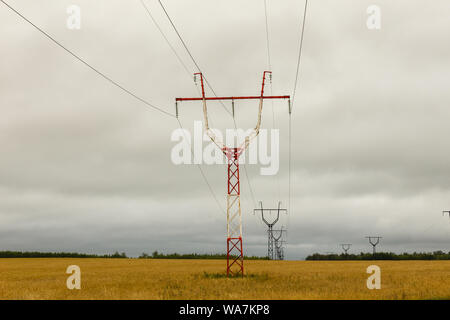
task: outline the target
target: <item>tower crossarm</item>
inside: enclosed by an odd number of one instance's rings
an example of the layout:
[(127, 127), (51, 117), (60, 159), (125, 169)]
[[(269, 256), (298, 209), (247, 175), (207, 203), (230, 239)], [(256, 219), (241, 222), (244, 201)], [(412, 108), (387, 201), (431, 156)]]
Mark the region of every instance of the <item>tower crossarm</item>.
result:
[[(369, 243), (374, 246), (378, 245), (380, 240), (383, 237), (375, 236), (366, 236), (368, 237), (365, 237), (369, 239)], [(373, 244), (372, 239), (375, 239), (373, 240), (374, 242), (376, 238), (376, 242), (374, 243)]]
[[(264, 223), (269, 227), (271, 227), (276, 224), (276, 223), (279, 219), (280, 213), (287, 213), (287, 209), (283, 209), (279, 207), (281, 207), (281, 202), (278, 203), (278, 208), (263, 208), (262, 202), (260, 200), (260, 208), (256, 209), (254, 209), (254, 213), (262, 212), (261, 213), (261, 217)], [(264, 212), (268, 212), (270, 214), (271, 212), (275, 212), (277, 213), (277, 217), (271, 222), (268, 221), (265, 217)]]
[(259, 100), (259, 106), (257, 120), (256, 124), (249, 135), (245, 137), (244, 141), (241, 146), (238, 147), (243, 153), (250, 143), (256, 136), (258, 136), (261, 124), (261, 118), (263, 105), (263, 101), (267, 99), (289, 99), (289, 112), (290, 110), (290, 95), (264, 95), (264, 90), (267, 74), (271, 80), (272, 71), (264, 71), (263, 76), (261, 90), (261, 94), (258, 96), (236, 96), (206, 97), (205, 92), (203, 75), (199, 72), (194, 74), (194, 81), (199, 75), (200, 79), (202, 97), (194, 97), (176, 98), (175, 101), (176, 114), (178, 118), (178, 103), (189, 101), (203, 101), (203, 110), (205, 130), (210, 139), (225, 153), (226, 146), (223, 141), (220, 140), (209, 127), (209, 122), (207, 105), (206, 101), (213, 101), (232, 100), (234, 109), (234, 100)]

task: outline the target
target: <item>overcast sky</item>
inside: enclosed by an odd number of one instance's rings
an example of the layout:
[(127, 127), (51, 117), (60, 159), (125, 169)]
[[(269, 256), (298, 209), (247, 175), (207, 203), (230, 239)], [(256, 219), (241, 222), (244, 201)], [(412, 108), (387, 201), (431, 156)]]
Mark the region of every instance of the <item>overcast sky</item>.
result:
[[(425, 5), (422, 1), (339, 1), (309, 0), (299, 78), (292, 117), (292, 196), (290, 212), (282, 216), (276, 228), (283, 226), (288, 229), (286, 254), (288, 259), (298, 259), (314, 252), (340, 252), (339, 243), (354, 243), (350, 252), (371, 251), (365, 235), (383, 236), (379, 251), (450, 250), (450, 219), (442, 216), (442, 210), (450, 208), (450, 89), (450, 1), (435, 0)], [(123, 251), (132, 256), (155, 250), (166, 252), (225, 252), (226, 241), (226, 165), (201, 165), (220, 205), (215, 201), (196, 165), (174, 165), (169, 157), (174, 144), (169, 138), (178, 125), (175, 119), (152, 109), (109, 83), (52, 42), (0, 2), (0, 250), (71, 251), (101, 253)], [(188, 69), (188, 73), (172, 51), (138, 0), (70, 0), (8, 0), (10, 5), (99, 70), (142, 98), (173, 114), (175, 97), (199, 96), (191, 74), (197, 71), (156, 0), (146, 0), (148, 8)], [(191, 0), (187, 1), (165, 0), (164, 4), (200, 67), (218, 95), (255, 95), (259, 94), (262, 72), (268, 69), (268, 61), (263, 0)], [(286, 101), (264, 104), (263, 128), (280, 130), (280, 170), (276, 176), (260, 176), (260, 165), (247, 165), (248, 180), (241, 167), (241, 192), (245, 254), (266, 254), (266, 228), (259, 217), (252, 214), (257, 201), (263, 200), (264, 207), (288, 206), (288, 117)], [(304, 0), (267, 1), (270, 51), (274, 94), (292, 94), (294, 84)], [(246, 130), (256, 122), (257, 101), (236, 104), (236, 123)], [(180, 107), (180, 122), (191, 131), (195, 120), (203, 120), (200, 103), (183, 103)], [(213, 125), (222, 130), (233, 127), (232, 119), (218, 103), (210, 103), (209, 110)], [(81, 30), (71, 30), (66, 27), (67, 7), (72, 4), (81, 7)], [(381, 30), (368, 30), (366, 8), (372, 4), (381, 7)]]

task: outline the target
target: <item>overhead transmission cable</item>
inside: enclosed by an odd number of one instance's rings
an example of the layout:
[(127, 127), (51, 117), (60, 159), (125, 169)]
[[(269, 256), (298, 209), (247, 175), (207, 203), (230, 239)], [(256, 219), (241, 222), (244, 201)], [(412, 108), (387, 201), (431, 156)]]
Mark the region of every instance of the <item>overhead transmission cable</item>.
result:
[[(207, 85), (210, 89), (214, 96), (219, 97), (214, 90), (199, 66), (181, 35), (167, 11), (162, 2), (158, 0), (159, 3), (174, 30), (191, 59), (197, 68), (199, 72), (201, 72), (205, 81)], [(256, 207), (256, 203), (257, 204), (248, 174), (246, 165), (244, 163), (244, 172), (246, 176), (253, 202)], [(224, 109), (232, 118), (234, 125), (235, 129), (237, 129), (236, 121), (232, 114), (220, 99), (219, 101)]]
[[(217, 98), (217, 95), (207, 79), (205, 75), (201, 70), (201, 69), (194, 58), (178, 30), (170, 17), (164, 6), (160, 0), (158, 0), (160, 5), (168, 19), (173, 28), (181, 42), (191, 59), (197, 68), (199, 72), (203, 73), (203, 78), (210, 89)], [(232, 116), (232, 114), (224, 104), (220, 101), (224, 109), (228, 114)]]
[[(3, 0), (0, 1), (25, 21), (31, 25), (43, 34), (49, 39), (67, 52), (92, 70), (98, 74), (103, 78), (110, 82), (135, 98), (148, 106), (161, 112), (171, 117), (176, 118), (176, 116), (167, 112), (162, 109), (157, 107), (136, 95), (113, 80), (85, 61), (73, 52), (64, 46), (58, 41), (51, 36), (46, 32), (36, 25), (7, 3)], [(199, 167), (201, 173), (203, 178), (209, 189), (214, 199), (218, 205), (221, 211), (225, 213), (224, 209), (222, 207), (218, 201), (216, 196), (202, 169)], [(178, 119), (177, 120), (181, 129), (182, 126)]]
[(296, 70), (295, 82), (294, 85), (292, 99), (292, 108), (295, 100), (295, 96), (297, 85), (298, 80), (300, 63), (301, 59), (302, 49), (304, 34), (306, 18), (307, 10), (308, 0), (305, 0), (305, 4), (304, 9), (302, 26), (300, 39), (298, 56)]
[(268, 61), (268, 65), (271, 72), (271, 67), (270, 50), (269, 35), (268, 19), (267, 10), (267, 5), (266, 0), (264, 0), (264, 4), (265, 20), (266, 39), (267, 51)]
[[(224, 209), (218, 200), (216, 195), (213, 190), (211, 184), (209, 183), (207, 178), (200, 164), (196, 164), (196, 165), (199, 169), (203, 178), (209, 189), (215, 201), (219, 207), (223, 214), (227, 214), (226, 213)], [(196, 162), (195, 159), (195, 154), (193, 150), (193, 146), (189, 143), (191, 154), (194, 159), (194, 163)], [(178, 124), (184, 135), (184, 129), (179, 119), (177, 117)], [(185, 140), (188, 141), (189, 141), (186, 136), (185, 135)]]
[(178, 54), (177, 52), (166, 36), (161, 28), (151, 13), (144, 0), (140, 0), (140, 1), (142, 5), (153, 22), (165, 40), (167, 44), (175, 55), (178, 60), (185, 70), (190, 77), (192, 73), (189, 70), (186, 65)]
[(42, 29), (36, 25), (23, 15), (3, 0), (0, 0), (1, 2), (15, 13), (25, 21), (36, 29), (57, 45), (75, 58), (89, 68), (95, 72), (103, 78), (123, 91), (143, 103), (149, 107), (154, 109), (158, 111), (171, 117), (176, 117), (175, 115), (168, 112), (159, 107), (158, 107), (144, 99), (138, 96), (134, 93), (127, 89), (105, 74), (94, 67), (84, 60), (82, 58), (66, 47)]
[[(267, 8), (267, 0), (264, 0), (265, 25), (266, 35), (267, 54), (268, 66), (269, 70), (272, 71), (271, 57), (270, 52), (270, 42), (268, 17)], [(272, 127), (274, 130), (276, 126), (275, 123), (274, 100), (271, 100), (272, 122)], [(278, 196), (279, 201), (281, 196), (280, 193), (280, 178), (278, 174), (277, 173), (276, 177), (277, 188)], [(270, 81), (270, 90), (272, 96), (273, 94), (273, 88), (272, 81)]]
[[(191, 77), (191, 73), (188, 69), (186, 65), (178, 54), (174, 47), (172, 45), (152, 14), (147, 5), (146, 5), (144, 0), (140, 0), (142, 5), (153, 22), (165, 40), (167, 44), (175, 55), (178, 60), (183, 67), (189, 77)], [(218, 200), (216, 195), (212, 187), (207, 178), (207, 177), (200, 164), (196, 164), (210, 192), (218, 206), (221, 211), (225, 214), (227, 214)], [(178, 117), (177, 120), (180, 129), (185, 130), (184, 129)], [(192, 145), (190, 143), (190, 149), (192, 157), (195, 157), (192, 149)], [(188, 141), (187, 137), (185, 135), (185, 140)], [(198, 89), (196, 85), (197, 92)], [(184, 132), (183, 130), (183, 136)]]
[(306, 18), (308, 2), (308, 0), (305, 0), (305, 4), (304, 8), (300, 39), (298, 56), (296, 70), (295, 80), (292, 97), (292, 103), (290, 107), (291, 109), (289, 115), (289, 144), (288, 169), (289, 173), (288, 176), (289, 182), (288, 180), (289, 187), (288, 198), (288, 204), (289, 212), (292, 212), (291, 199), (292, 186), (291, 181), (291, 177), (292, 147), (292, 123), (291, 125), (292, 119), (292, 111), (294, 106), (295, 100), (295, 95), (297, 86), (302, 50), (304, 34)]

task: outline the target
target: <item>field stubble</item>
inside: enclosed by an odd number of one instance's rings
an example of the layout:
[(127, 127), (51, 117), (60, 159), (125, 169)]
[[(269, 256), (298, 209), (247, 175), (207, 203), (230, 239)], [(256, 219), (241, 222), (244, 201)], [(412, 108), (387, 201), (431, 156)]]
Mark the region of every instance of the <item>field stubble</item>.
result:
[[(247, 277), (228, 279), (222, 276), (225, 268), (225, 261), (217, 260), (88, 259), (41, 258), (19, 259), (0, 259), (0, 299), (260, 299), (264, 300), (275, 299), (450, 299), (450, 261), (335, 261), (331, 262), (319, 261), (245, 261)], [(381, 290), (369, 290), (366, 286), (367, 275), (366, 268), (373, 263), (381, 268)], [(69, 275), (65, 273), (68, 265), (78, 265), (81, 269), (81, 290), (69, 290), (66, 286), (66, 280)]]

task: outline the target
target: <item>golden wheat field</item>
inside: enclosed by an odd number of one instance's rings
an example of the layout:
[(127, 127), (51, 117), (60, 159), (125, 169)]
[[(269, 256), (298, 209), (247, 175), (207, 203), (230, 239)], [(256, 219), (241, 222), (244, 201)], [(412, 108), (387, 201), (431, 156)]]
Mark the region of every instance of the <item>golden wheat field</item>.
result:
[[(0, 259), (0, 299), (261, 299), (265, 300), (272, 299), (450, 299), (450, 261), (369, 261), (359, 262), (287, 261), (245, 261), (246, 277), (228, 279), (222, 276), (225, 266), (225, 261), (217, 260), (162, 260), (140, 259), (65, 259), (61, 258), (29, 259)], [(366, 286), (367, 277), (366, 268), (373, 263), (381, 268), (381, 290), (369, 290)], [(69, 265), (78, 265), (81, 270), (81, 290), (69, 290), (66, 286), (67, 277), (66, 270)]]

